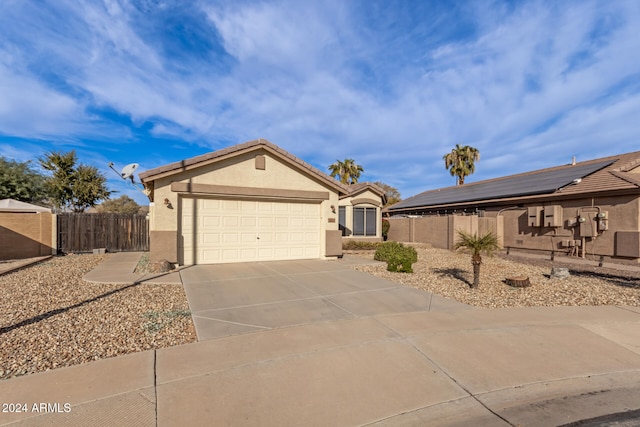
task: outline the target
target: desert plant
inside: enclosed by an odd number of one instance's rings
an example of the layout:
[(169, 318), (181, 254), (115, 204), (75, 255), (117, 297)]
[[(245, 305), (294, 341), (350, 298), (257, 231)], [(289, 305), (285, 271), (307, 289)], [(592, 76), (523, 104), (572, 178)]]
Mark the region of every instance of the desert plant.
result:
[[(394, 272), (398, 272), (413, 273), (412, 264), (414, 263), (412, 255), (409, 251), (405, 251), (405, 252), (397, 254), (392, 255), (387, 262), (387, 271)], [(407, 249), (414, 249), (412, 248), (404, 248)]]
[(417, 262), (417, 253), (414, 247), (405, 247), (402, 243), (394, 242), (384, 242), (379, 245), (374, 256), (375, 260), (387, 262), (387, 270), (394, 272), (402, 272), (413, 273), (412, 264)]
[[(401, 253), (407, 248), (401, 243), (391, 241), (387, 242), (380, 243), (378, 247), (374, 256), (374, 259), (380, 261), (388, 261), (389, 258), (395, 254)], [(415, 253), (415, 249), (411, 248)], [(417, 252), (416, 254), (416, 262), (417, 260)]]
[(459, 230), (458, 232), (459, 240), (453, 248), (457, 250), (462, 249), (463, 251), (470, 252), (472, 257), (473, 272), (474, 278), (470, 288), (474, 289), (479, 286), (480, 278), (480, 267), (482, 263), (482, 259), (481, 254), (484, 253), (491, 255), (495, 250), (499, 249), (499, 245), (497, 236), (491, 232), (488, 233), (480, 237), (478, 237), (477, 233), (472, 234)]

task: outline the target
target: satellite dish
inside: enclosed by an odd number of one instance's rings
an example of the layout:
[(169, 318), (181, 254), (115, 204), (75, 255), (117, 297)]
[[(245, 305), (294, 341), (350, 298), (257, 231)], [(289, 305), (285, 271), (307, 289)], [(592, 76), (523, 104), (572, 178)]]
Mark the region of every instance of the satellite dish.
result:
[(120, 173), (121, 177), (125, 180), (129, 178), (133, 181), (134, 178), (133, 175), (135, 171), (139, 166), (140, 165), (136, 163), (132, 163), (130, 164), (129, 164), (124, 167), (123, 168)]

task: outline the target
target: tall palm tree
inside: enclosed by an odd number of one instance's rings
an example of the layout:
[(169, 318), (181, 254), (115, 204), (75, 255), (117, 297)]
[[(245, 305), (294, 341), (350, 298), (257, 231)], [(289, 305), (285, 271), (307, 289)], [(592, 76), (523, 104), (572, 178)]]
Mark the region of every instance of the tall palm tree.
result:
[(451, 176), (456, 176), (456, 185), (463, 185), (465, 177), (475, 172), (475, 162), (480, 160), (480, 154), (478, 149), (470, 146), (461, 146), (460, 144), (456, 144), (455, 148), (449, 153), (443, 156), (443, 160), (445, 161), (445, 168), (450, 171)]
[(499, 249), (498, 237), (494, 233), (489, 232), (483, 236), (479, 237), (476, 233), (472, 235), (461, 230), (458, 231), (459, 240), (454, 247), (456, 250), (461, 249), (471, 253), (472, 257), (473, 272), (474, 278), (470, 288), (475, 289), (479, 286), (480, 278), (480, 267), (482, 263), (481, 253), (485, 253), (491, 255), (493, 251)]
[(346, 159), (343, 161), (338, 160), (328, 167), (331, 177), (337, 177), (344, 184), (353, 184), (357, 183), (360, 176), (364, 169), (359, 165), (355, 163), (355, 160), (351, 159)]

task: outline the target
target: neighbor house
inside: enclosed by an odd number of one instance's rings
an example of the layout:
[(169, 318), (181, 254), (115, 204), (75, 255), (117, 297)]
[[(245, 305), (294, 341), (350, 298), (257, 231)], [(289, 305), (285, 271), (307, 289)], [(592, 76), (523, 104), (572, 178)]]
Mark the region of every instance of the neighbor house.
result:
[(381, 239), (381, 210), (385, 200), (384, 192), (374, 184), (345, 185), (277, 146), (263, 139), (259, 139), (152, 169), (138, 174), (150, 197), (150, 256), (152, 260), (164, 259), (181, 265), (235, 262), (327, 258), (342, 256), (343, 228), (346, 238)]
[(406, 241), (437, 241), (436, 246), (450, 247), (454, 244), (456, 229), (461, 228), (471, 232), (481, 230), (481, 223), (493, 220), (492, 229), (498, 233), (504, 247), (533, 251), (558, 252), (603, 260), (613, 258), (634, 263), (640, 262), (640, 151), (580, 162), (457, 186), (426, 191), (390, 207), (386, 212), (400, 221), (392, 221), (390, 238)]
[(2, 199), (0, 203), (0, 260), (37, 257), (56, 254), (56, 217), (51, 213), (51, 209), (11, 199)]

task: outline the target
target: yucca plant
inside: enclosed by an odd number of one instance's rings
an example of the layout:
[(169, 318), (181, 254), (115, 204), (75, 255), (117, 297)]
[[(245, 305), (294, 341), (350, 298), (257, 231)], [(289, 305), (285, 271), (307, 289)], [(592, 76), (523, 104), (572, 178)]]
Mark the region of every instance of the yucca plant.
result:
[(497, 236), (491, 232), (488, 233), (480, 237), (478, 237), (477, 233), (472, 234), (459, 230), (458, 232), (459, 240), (454, 247), (457, 250), (462, 249), (463, 251), (471, 253), (474, 279), (471, 288), (475, 289), (479, 286), (480, 278), (480, 267), (482, 263), (482, 253), (490, 255), (495, 251), (499, 249), (499, 245)]

